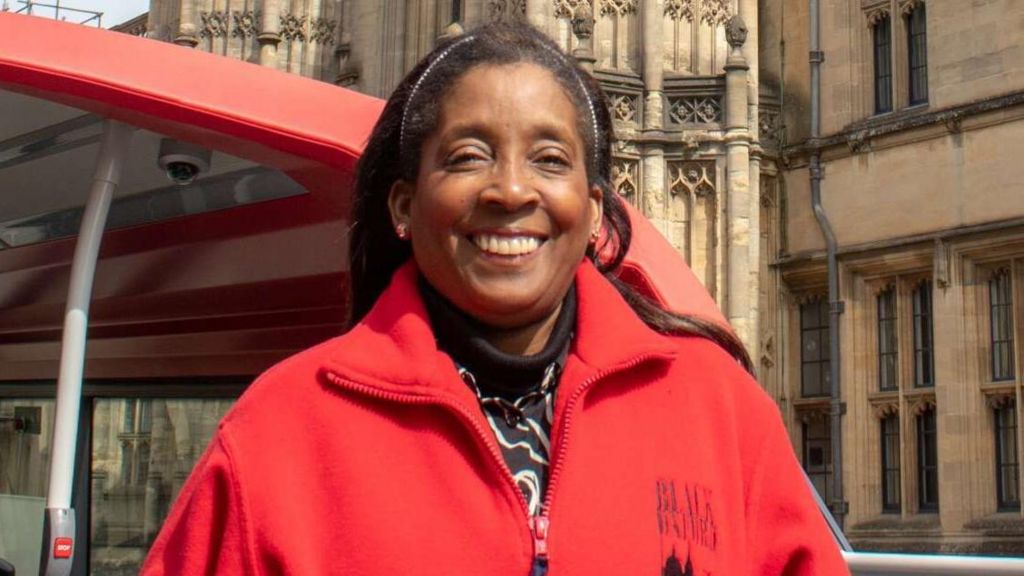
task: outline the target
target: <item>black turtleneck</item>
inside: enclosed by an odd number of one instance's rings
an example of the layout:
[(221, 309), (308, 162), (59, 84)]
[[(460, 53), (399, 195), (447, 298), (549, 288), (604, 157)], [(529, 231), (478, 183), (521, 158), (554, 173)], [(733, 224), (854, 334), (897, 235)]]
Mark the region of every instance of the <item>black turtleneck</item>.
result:
[(548, 366), (561, 359), (568, 348), (575, 323), (576, 309), (575, 286), (570, 287), (545, 347), (538, 354), (527, 356), (506, 353), (493, 346), (483, 335), (484, 331), (480, 323), (452, 305), (421, 277), (419, 285), (439, 348), (449, 354), (458, 365), (473, 374), (483, 396), (496, 396), (513, 400), (534, 389), (539, 385)]
[[(557, 379), (570, 345), (576, 317), (576, 297), (574, 285), (568, 292), (548, 340), (540, 354), (525, 356), (505, 353), (488, 342), (481, 325), (448, 302), (421, 277), (419, 286), (439, 348), (450, 355), (470, 387), (475, 383), (476, 391), (481, 399), (481, 407), (500, 447), (506, 464), (524, 495), (531, 515), (539, 514), (546, 486), (549, 466), (549, 442), (556, 386), (552, 385), (543, 394), (538, 391), (546, 373), (550, 368)], [(518, 400), (519, 405), (511, 419), (508, 407)]]

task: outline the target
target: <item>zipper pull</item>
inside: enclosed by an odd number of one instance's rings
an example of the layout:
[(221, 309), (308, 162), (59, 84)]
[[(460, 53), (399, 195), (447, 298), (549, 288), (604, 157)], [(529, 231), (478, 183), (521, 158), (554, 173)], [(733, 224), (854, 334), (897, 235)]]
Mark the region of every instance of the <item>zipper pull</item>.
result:
[(534, 542), (534, 557), (530, 576), (546, 576), (548, 568), (548, 546), (547, 539), (549, 527), (549, 519), (545, 514), (533, 516), (529, 519), (529, 524)]

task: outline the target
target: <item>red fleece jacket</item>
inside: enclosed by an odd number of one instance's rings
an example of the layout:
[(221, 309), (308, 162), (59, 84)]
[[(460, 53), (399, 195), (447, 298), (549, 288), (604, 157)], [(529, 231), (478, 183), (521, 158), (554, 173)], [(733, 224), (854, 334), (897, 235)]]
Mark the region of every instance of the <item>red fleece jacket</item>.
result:
[[(437, 349), (416, 285), (413, 265), (402, 268), (370, 314), (347, 334), (286, 360), (261, 376), (230, 411), (178, 499), (141, 572), (147, 576), (207, 574), (374, 575), (381, 574), (527, 576), (536, 553), (547, 554), (550, 576), (775, 575), (840, 575), (848, 572), (810, 495), (774, 403), (722, 349), (699, 337), (666, 337), (649, 329), (592, 266), (584, 263), (577, 274), (578, 326), (556, 399), (550, 483), (542, 522), (532, 522), (473, 394), (460, 379), (450, 358)], [(534, 530), (530, 526), (546, 523), (549, 530)]]

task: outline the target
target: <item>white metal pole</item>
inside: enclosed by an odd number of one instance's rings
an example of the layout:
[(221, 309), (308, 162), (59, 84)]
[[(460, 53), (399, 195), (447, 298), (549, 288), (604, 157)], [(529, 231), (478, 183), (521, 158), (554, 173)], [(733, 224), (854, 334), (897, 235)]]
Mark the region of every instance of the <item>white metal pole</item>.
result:
[(860, 576), (916, 575), (921, 576), (1018, 576), (1024, 573), (1024, 559), (1016, 558), (989, 558), (964, 556), (910, 554), (887, 554), (842, 552), (853, 575)]
[(133, 128), (108, 119), (104, 124), (104, 130), (90, 194), (85, 209), (72, 263), (71, 278), (65, 314), (54, 424), (53, 444), (46, 509), (43, 562), (40, 573), (48, 576), (69, 575), (74, 551), (75, 523), (71, 501), (79, 420), (89, 307), (97, 259), (108, 212), (114, 192), (119, 183)]

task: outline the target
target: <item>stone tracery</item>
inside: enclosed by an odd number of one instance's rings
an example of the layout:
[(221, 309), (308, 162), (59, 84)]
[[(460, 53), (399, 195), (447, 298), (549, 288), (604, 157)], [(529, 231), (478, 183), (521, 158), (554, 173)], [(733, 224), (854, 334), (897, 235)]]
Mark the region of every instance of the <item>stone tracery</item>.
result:
[(603, 16), (613, 15), (618, 16), (623, 16), (636, 13), (638, 9), (638, 0), (601, 0), (600, 7), (600, 14)]
[(570, 19), (577, 18), (578, 12), (582, 15), (581, 9), (587, 9), (591, 8), (591, 4), (590, 0), (553, 0), (554, 4), (554, 16), (557, 18)]

